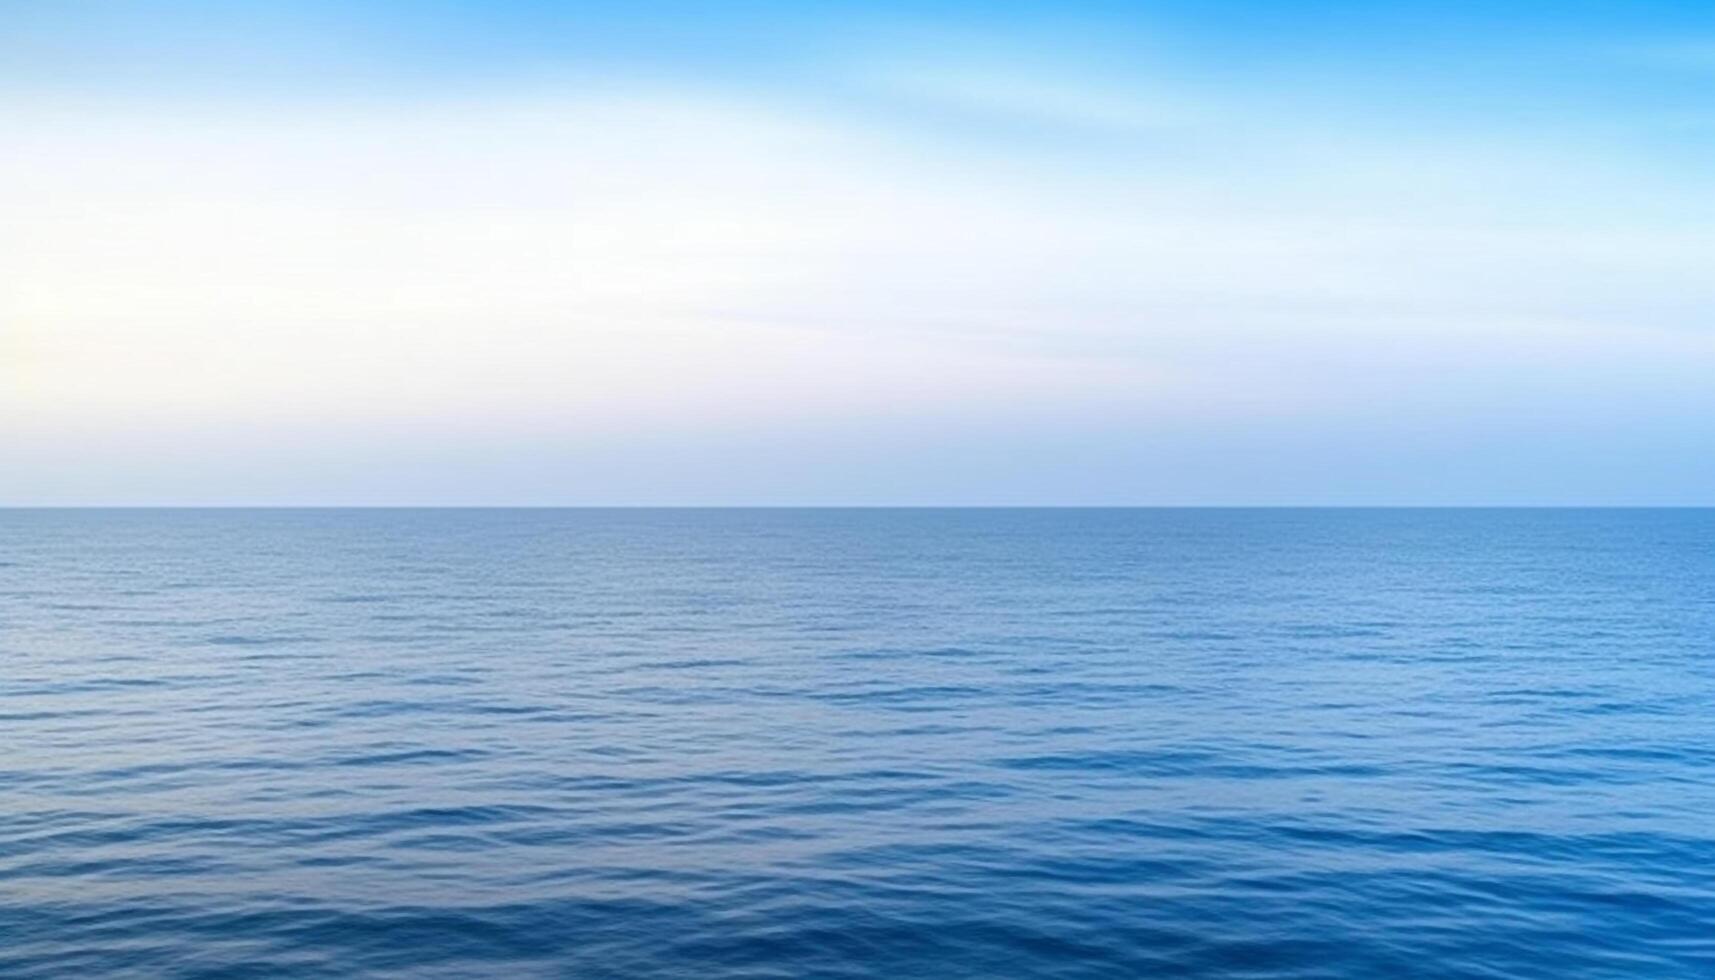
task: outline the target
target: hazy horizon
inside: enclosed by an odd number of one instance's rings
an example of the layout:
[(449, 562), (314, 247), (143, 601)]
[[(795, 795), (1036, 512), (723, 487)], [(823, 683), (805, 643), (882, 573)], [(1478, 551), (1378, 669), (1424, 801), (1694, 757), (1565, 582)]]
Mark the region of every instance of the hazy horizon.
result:
[(753, 504), (357, 504), (118, 504), (2, 505), (0, 510), (19, 511), (428, 511), (928, 511), (1252, 511), (1664, 511), (1715, 511), (1715, 506), (1690, 504), (1684, 505), (1496, 505), (1460, 504), (1428, 505), (1396, 504), (1373, 505), (1263, 504)]

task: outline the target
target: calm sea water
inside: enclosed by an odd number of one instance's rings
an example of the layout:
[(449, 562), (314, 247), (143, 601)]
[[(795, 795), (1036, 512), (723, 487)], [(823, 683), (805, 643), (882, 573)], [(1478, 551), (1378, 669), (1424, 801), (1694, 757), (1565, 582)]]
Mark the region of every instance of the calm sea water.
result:
[(328, 511), (0, 511), (0, 975), (8, 977), (1057, 977), (1715, 977), (1715, 511)]

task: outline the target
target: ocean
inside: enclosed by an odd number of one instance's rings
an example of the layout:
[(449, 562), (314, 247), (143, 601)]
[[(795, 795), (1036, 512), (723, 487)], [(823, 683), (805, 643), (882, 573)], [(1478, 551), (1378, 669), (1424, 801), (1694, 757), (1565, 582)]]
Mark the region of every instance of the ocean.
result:
[(338, 510), (0, 510), (0, 977), (1050, 978), (1715, 977), (1715, 510)]

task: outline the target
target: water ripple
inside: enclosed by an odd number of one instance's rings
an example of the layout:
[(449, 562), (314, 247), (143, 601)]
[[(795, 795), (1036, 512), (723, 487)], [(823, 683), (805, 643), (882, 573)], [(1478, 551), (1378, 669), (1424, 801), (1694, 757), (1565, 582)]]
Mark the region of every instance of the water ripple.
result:
[(540, 977), (633, 978), (1630, 977), (1715, 977), (1715, 659), (1715, 513), (1700, 511), (468, 511), (0, 511), (0, 792), (0, 977)]

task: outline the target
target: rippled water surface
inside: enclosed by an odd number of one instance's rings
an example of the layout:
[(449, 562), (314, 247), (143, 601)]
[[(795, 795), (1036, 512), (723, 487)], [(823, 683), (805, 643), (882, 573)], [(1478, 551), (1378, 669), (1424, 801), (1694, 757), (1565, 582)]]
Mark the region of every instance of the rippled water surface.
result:
[(1715, 977), (1715, 511), (542, 511), (0, 511), (0, 977), (402, 977), (1691, 977)]

